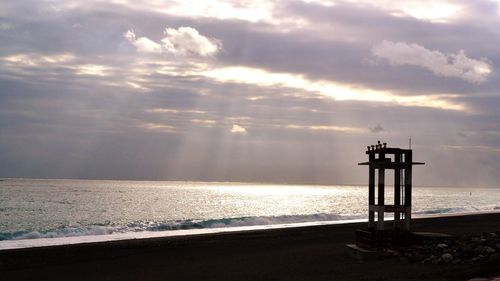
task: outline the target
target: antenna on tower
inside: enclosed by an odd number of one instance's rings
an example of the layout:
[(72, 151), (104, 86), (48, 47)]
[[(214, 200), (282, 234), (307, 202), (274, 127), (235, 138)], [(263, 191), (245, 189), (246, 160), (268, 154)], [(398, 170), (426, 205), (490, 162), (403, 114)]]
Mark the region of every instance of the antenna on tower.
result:
[(410, 135), (409, 142), (409, 149), (411, 149), (411, 137)]

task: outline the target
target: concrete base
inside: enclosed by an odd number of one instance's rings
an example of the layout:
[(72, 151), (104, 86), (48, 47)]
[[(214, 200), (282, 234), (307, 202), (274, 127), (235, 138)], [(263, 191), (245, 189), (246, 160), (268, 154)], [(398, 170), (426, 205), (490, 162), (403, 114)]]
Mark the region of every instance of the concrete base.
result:
[(346, 244), (346, 251), (348, 255), (349, 256), (356, 259), (361, 262), (369, 260), (373, 260), (381, 257), (385, 254), (381, 251), (374, 250), (362, 248), (358, 246), (355, 244)]
[(424, 238), (431, 239), (447, 239), (455, 237), (452, 235), (441, 233), (423, 232), (413, 232), (413, 234)]
[(447, 234), (442, 233), (422, 232), (413, 232), (413, 238), (417, 243), (421, 243), (424, 241), (438, 241), (447, 240), (453, 238), (454, 236)]

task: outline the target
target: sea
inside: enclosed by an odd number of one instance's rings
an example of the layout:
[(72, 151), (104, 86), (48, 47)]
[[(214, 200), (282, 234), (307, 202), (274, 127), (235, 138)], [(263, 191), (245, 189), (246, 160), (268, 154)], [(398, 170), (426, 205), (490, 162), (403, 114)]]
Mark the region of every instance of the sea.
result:
[[(277, 228), (324, 224), (334, 224), (367, 220), (367, 186), (337, 185), (308, 185), (202, 182), (91, 180), (0, 179), (0, 249), (6, 249), (141, 238), (246, 230), (250, 229)], [(500, 193), (498, 188), (482, 188), (420, 187), (413, 187), (413, 201), (412, 212), (414, 217), (473, 213), (500, 212)], [(391, 188), (386, 188), (386, 200), (390, 205), (392, 196)]]

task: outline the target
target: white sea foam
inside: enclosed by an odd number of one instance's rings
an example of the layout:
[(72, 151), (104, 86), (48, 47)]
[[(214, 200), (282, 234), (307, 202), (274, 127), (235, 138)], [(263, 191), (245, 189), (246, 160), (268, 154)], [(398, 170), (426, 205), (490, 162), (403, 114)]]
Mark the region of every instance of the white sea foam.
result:
[[(129, 232), (120, 232), (104, 235), (95, 235), (91, 234), (82, 236), (76, 235), (51, 238), (46, 238), (28, 239), (0, 241), (0, 250), (18, 249), (23, 248), (43, 247), (63, 245), (81, 244), (101, 242), (156, 238), (165, 237), (188, 236), (204, 234), (225, 233), (259, 230), (289, 228), (341, 224), (367, 222), (367, 219), (345, 219), (347, 220), (327, 221), (304, 222), (296, 223), (277, 224), (265, 225), (241, 226), (234, 226), (226, 225), (226, 227), (216, 228), (192, 229), (187, 229), (168, 231), (151, 231)], [(421, 215), (416, 215), (415, 218), (436, 217), (459, 216), (463, 215), (487, 213), (498, 213), (498, 209), (493, 211), (488, 211), (468, 213), (453, 213), (441, 214), (437, 213)]]
[[(461, 213), (476, 212), (481, 211), (480, 209), (476, 208), (470, 208), (457, 207), (453, 208), (445, 208), (429, 209), (415, 212), (413, 213), (419, 215), (434, 214), (448, 214)], [(484, 211), (488, 211), (486, 208)]]
[(112, 227), (98, 226), (92, 226), (90, 227), (82, 228), (78, 228), (70, 227), (57, 230), (53, 230), (44, 232), (35, 231), (23, 233), (22, 232), (17, 235), (13, 234), (11, 240), (30, 239), (46, 238), (69, 237), (89, 235), (105, 235), (114, 233), (117, 229)]
[[(320, 225), (352, 223), (366, 221), (366, 216), (349, 217), (332, 214), (314, 214), (308, 215), (265, 217), (253, 217), (217, 219), (204, 221), (164, 222), (137, 222), (125, 227), (121, 226), (95, 226), (83, 228), (70, 227), (44, 232), (33, 231), (15, 235), (8, 240), (0, 241), (0, 249), (7, 249), (69, 244), (85, 243), (131, 239), (139, 239), (157, 237), (179, 236), (212, 233), (230, 232), (263, 229), (271, 229)], [(451, 208), (430, 210), (414, 213), (414, 218), (437, 217), (498, 212), (500, 208), (495, 207), (490, 210), (476, 211), (466, 210), (462, 208)]]
[(164, 221), (157, 222), (153, 221), (140, 221), (131, 223), (125, 226), (118, 225), (114, 226), (109, 225), (105, 226), (98, 225), (83, 227), (61, 227), (52, 230), (6, 233), (0, 233), (1, 240), (13, 240), (32, 239), (49, 238), (104, 235), (124, 233), (152, 232), (161, 231), (194, 230), (198, 229), (252, 226), (280, 225), (312, 222), (335, 221), (341, 221), (359, 218), (355, 216), (342, 216), (335, 214), (312, 214), (310, 215), (295, 215), (273, 216), (250, 217), (230, 218), (204, 220)]
[(351, 220), (333, 221), (323, 221), (266, 225), (242, 226), (215, 228), (193, 229), (188, 229), (169, 231), (148, 231), (134, 232), (116, 233), (105, 235), (64, 236), (55, 238), (47, 238), (12, 240), (0, 241), (0, 250), (53, 246), (91, 243), (138, 239), (158, 238), (163, 237), (188, 236), (194, 235), (218, 233), (227, 233), (247, 231), (272, 229), (291, 228), (313, 226), (363, 222), (367, 219), (349, 219)]

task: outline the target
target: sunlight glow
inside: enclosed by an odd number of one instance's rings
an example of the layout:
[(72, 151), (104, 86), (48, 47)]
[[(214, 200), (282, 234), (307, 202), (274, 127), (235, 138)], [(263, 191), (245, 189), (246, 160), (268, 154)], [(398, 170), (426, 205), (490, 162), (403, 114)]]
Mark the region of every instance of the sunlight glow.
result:
[(146, 91), (150, 89), (146, 87), (145, 87), (138, 83), (130, 81), (127, 81), (125, 84), (130, 88), (135, 89), (133, 90)]
[[(149, 1), (139, 0), (135, 1), (127, 0), (111, 0), (112, 4), (121, 6), (139, 11), (149, 11), (182, 17), (199, 18), (211, 18), (221, 20), (239, 20), (253, 23), (262, 22), (279, 26), (281, 31), (315, 25), (314, 21), (307, 21), (301, 18), (281, 12), (282, 2), (273, 0), (236, 1), (226, 0), (179, 0), (163, 1), (157, 0)], [(398, 17), (412, 17), (419, 20), (441, 23), (449, 22), (460, 15), (464, 9), (459, 3), (448, 0), (431, 1), (427, 0), (413, 0), (405, 1), (383, 0), (376, 1), (366, 0), (301, 0), (307, 4), (331, 7), (339, 3), (349, 3), (381, 10)], [(60, 13), (66, 10), (84, 9), (89, 6), (95, 5), (102, 2), (101, 0), (90, 0), (84, 1), (72, 0), (54, 1), (44, 10), (49, 13)], [(150, 42), (140, 42), (152, 47)]]
[(152, 131), (162, 132), (169, 133), (174, 133), (176, 132), (176, 128), (173, 126), (157, 123), (144, 123), (140, 125), (137, 127), (144, 129)]
[(218, 122), (214, 120), (202, 119), (193, 119), (189, 121), (193, 122), (191, 123), (206, 125), (204, 126), (211, 127), (217, 123)]
[(247, 98), (248, 100), (253, 101), (257, 101), (266, 99), (266, 97), (262, 96), (255, 96)]
[(186, 113), (203, 114), (207, 113), (206, 111), (194, 110), (182, 110), (178, 109), (162, 108), (156, 108), (148, 110), (148, 112), (155, 113), (174, 113), (172, 114)]
[(44, 55), (30, 54), (18, 54), (10, 56), (4, 57), (3, 60), (10, 63), (13, 63), (24, 66), (39, 67), (37, 66), (51, 65), (65, 63), (75, 60), (75, 56), (69, 54), (51, 55), (53, 56), (48, 55)]
[[(457, 2), (442, 0), (438, 1), (420, 0), (399, 1), (389, 0), (380, 0), (376, 1), (366, 0), (346, 0), (348, 2), (364, 6), (370, 6), (377, 9), (383, 10), (396, 17), (412, 17), (416, 19), (426, 21), (438, 23), (446, 23), (459, 16), (463, 12), (463, 8)], [(322, 2), (324, 6), (325, 4), (333, 1), (334, 3), (340, 1), (317, 0), (314, 2)]]
[(315, 195), (340, 195), (345, 194), (350, 191), (345, 189), (339, 188), (331, 188), (331, 186), (323, 188), (319, 187), (312, 189), (307, 186), (295, 185), (284, 185), (282, 186), (278, 185), (256, 184), (243, 185), (243, 184), (238, 185), (226, 184), (228, 185), (215, 186), (211, 188), (219, 192), (224, 193), (236, 193), (242, 195), (253, 195), (270, 196), (274, 195), (291, 196), (296, 196), (299, 198), (306, 195), (312, 196)]
[(477, 145), (473, 146), (468, 146), (452, 145), (443, 146), (446, 148), (444, 149), (449, 149), (466, 151), (471, 150), (476, 151), (485, 152), (492, 153), (490, 152), (496, 153), (500, 153), (500, 148), (488, 146), (481, 146)]
[(420, 1), (405, 3), (405, 1), (398, 2), (401, 3), (401, 8), (403, 12), (415, 18), (423, 20), (427, 20), (433, 22), (446, 22), (450, 19), (458, 15), (461, 10), (461, 7), (454, 5), (450, 3), (442, 2), (420, 2)]
[(109, 71), (109, 67), (101, 65), (89, 64), (84, 64), (82, 65), (78, 65), (75, 67), (77, 76), (78, 75), (89, 75), (102, 76), (106, 76), (108, 71)]
[(274, 5), (274, 1), (262, 0), (238, 2), (223, 0), (187, 0), (159, 1), (132, 1), (120, 0), (113, 3), (124, 5), (133, 8), (143, 10), (153, 10), (157, 12), (179, 16), (196, 17), (201, 17), (214, 18), (223, 20), (228, 19), (236, 19), (255, 22), (271, 19), (271, 10)]
[(480, 74), (490, 74), (492, 72), (490, 67), (487, 65), (480, 65), (482, 66), (478, 66), (474, 67), (474, 71)]
[(399, 96), (387, 91), (382, 91), (348, 85), (322, 80), (310, 80), (298, 74), (269, 72), (263, 69), (244, 67), (239, 66), (237, 67), (228, 67), (209, 70), (202, 73), (205, 76), (221, 82), (230, 82), (257, 85), (262, 87), (281, 88), (292, 88), (314, 93), (333, 98), (337, 100), (345, 101), (349, 100), (356, 101), (368, 101), (375, 102), (394, 103), (405, 106), (410, 106), (427, 107), (451, 110), (466, 111), (465, 105), (451, 102), (449, 99), (457, 96), (444, 94), (438, 95)]
[(330, 7), (335, 5), (335, 2), (330, 0), (301, 0), (306, 3), (311, 3), (320, 4), (327, 7)]
[(301, 125), (289, 124), (291, 125), (286, 125), (285, 128), (292, 129), (302, 129), (318, 131), (334, 131), (338, 132), (357, 133), (365, 133), (369, 131), (368, 129), (352, 127), (335, 126), (327, 125)]
[(24, 54), (18, 54), (5, 57), (0, 59), (4, 61), (11, 69), (15, 69), (21, 67), (36, 68), (45, 69), (53, 67), (70, 69), (77, 75), (102, 76), (107, 76), (112, 68), (108, 66), (95, 64), (79, 64), (77, 57), (71, 54), (63, 53), (62, 54), (52, 55)]
[(235, 124), (234, 123), (230, 131), (230, 132), (234, 134), (247, 134), (247, 130), (243, 127), (239, 125)]
[[(208, 64), (196, 62), (190, 63), (168, 62), (154, 61), (147, 58), (140, 60), (120, 75), (125, 82), (119, 83), (111, 80), (101, 81), (111, 86), (127, 87), (136, 90), (145, 91), (163, 84), (151, 80), (150, 76), (155, 73), (190, 79), (208, 78), (221, 83), (238, 83), (255, 85), (264, 88), (293, 89), (300, 90), (289, 93), (290, 96), (304, 97), (312, 93), (342, 101), (363, 101), (395, 104), (406, 106), (427, 107), (447, 110), (470, 111), (463, 103), (458, 103), (453, 100), (459, 96), (451, 94), (415, 95), (398, 95), (392, 92), (339, 83), (328, 80), (318, 80), (308, 79), (302, 74), (271, 72), (263, 69), (240, 66), (235, 66), (216, 68), (211, 68)], [(22, 68), (35, 68), (60, 67), (70, 69), (78, 76), (111, 77), (117, 76), (110, 70), (114, 70), (110, 66), (93, 64), (79, 64), (75, 56), (68, 54), (64, 54), (49, 56), (38, 56), (27, 54), (19, 54), (11, 56), (0, 58), (0, 62), (13, 71), (26, 71)], [(484, 73), (492, 70), (479, 67), (476, 71)], [(266, 97), (256, 96), (248, 99), (255, 101)]]
[(171, 5), (173, 6), (164, 10), (169, 13), (180, 14), (190, 16), (213, 17), (219, 19), (240, 19), (252, 22), (262, 21), (271, 18), (270, 7), (274, 4), (270, 1), (261, 0), (259, 1), (247, 1), (242, 4), (229, 1), (206, 0), (198, 1), (190, 0), (192, 1), (178, 0), (173, 2), (177, 5)]

